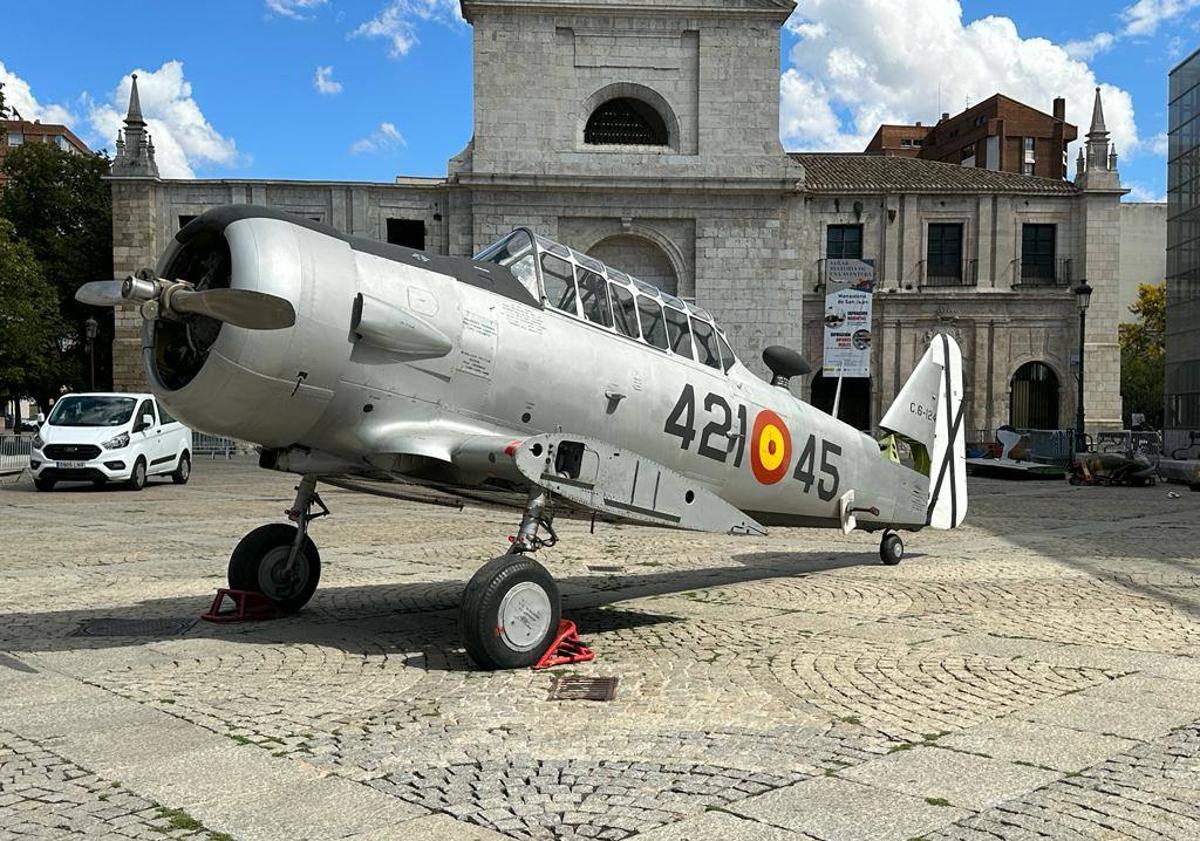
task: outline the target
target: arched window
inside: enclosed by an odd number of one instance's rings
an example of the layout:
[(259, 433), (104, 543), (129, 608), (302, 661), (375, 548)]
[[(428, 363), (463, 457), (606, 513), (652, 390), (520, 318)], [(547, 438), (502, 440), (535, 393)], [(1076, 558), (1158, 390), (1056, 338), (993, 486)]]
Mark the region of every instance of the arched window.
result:
[(1036, 361), (1023, 364), (1013, 376), (1010, 400), (1010, 424), (1019, 429), (1059, 429), (1059, 386), (1057, 374), (1047, 365)]
[(651, 106), (645, 102), (631, 97), (621, 97), (606, 100), (592, 112), (585, 127), (584, 140), (587, 145), (637, 145), (666, 146), (669, 141), (669, 134), (662, 116)]

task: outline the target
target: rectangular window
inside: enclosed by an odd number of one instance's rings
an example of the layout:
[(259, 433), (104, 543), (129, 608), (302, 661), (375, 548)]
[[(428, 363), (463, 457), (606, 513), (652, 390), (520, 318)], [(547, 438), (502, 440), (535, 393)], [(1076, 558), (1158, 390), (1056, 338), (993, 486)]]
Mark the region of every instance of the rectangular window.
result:
[(863, 226), (856, 224), (851, 225), (827, 225), (826, 258), (839, 258), (862, 259), (862, 244)]
[(639, 338), (639, 332), (634, 294), (628, 288), (614, 283), (610, 287), (616, 326), (621, 333), (632, 338)]
[(670, 349), (677, 354), (689, 358), (693, 358), (691, 338), (687, 314), (667, 306), (664, 310), (667, 326), (667, 331)]
[(391, 244), (399, 245), (419, 250), (425, 250), (426, 232), (424, 220), (413, 220), (409, 219), (387, 218), (386, 223), (386, 241)]
[(545, 252), (542, 256), (542, 271), (546, 300), (549, 305), (572, 315), (577, 315), (575, 284), (572, 264)]
[(1033, 153), (1035, 150), (1035, 138), (1029, 137), (1024, 137), (1024, 150), (1028, 153)]
[(652, 346), (661, 349), (667, 349), (668, 343), (662, 308), (658, 302), (648, 297), (638, 294), (637, 299), (637, 305), (644, 339)]
[(692, 318), (691, 323), (692, 331), (695, 341), (698, 360), (702, 363), (712, 368), (721, 369), (722, 365), (715, 329), (707, 322)]
[(1024, 163), (1022, 171), (1024, 175), (1030, 176), (1034, 175), (1034, 163)]
[(7, 134), (9, 146), (16, 146), (21, 145), (24, 141), (24, 135), (18, 132), (11, 132)]
[(962, 282), (963, 262), (962, 255), (963, 247), (963, 225), (959, 223), (930, 223), (928, 227), (926, 280), (929, 285), (955, 285)]
[(612, 313), (608, 299), (607, 284), (602, 276), (591, 271), (580, 268), (578, 278), (578, 288), (584, 316), (591, 322), (610, 328), (613, 324)]
[(1023, 224), (1022, 232), (1021, 282), (1042, 283), (1051, 283), (1055, 280), (1056, 226), (1052, 224)]

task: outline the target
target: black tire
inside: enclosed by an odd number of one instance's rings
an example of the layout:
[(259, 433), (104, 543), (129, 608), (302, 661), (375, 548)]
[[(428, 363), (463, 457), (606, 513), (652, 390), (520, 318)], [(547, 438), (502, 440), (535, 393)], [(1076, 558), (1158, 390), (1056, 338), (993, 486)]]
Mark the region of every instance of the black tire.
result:
[(131, 476), (125, 483), (126, 488), (133, 491), (140, 491), (145, 487), (147, 479), (147, 469), (145, 460), (139, 456), (131, 472)]
[(34, 481), (35, 487), (38, 492), (49, 492), (53, 490), (55, 486), (55, 480), (44, 478), (35, 478)]
[(286, 563), (296, 532), (296, 526), (283, 523), (273, 523), (258, 527), (243, 537), (231, 554), (228, 572), (228, 582), (231, 589), (244, 590), (262, 593), (270, 598), (282, 612), (291, 613), (300, 610), (311, 598), (319, 585), (321, 567), (319, 553), (314, 543), (306, 534), (296, 566), (298, 573), (296, 581), (287, 581), (278, 577)]
[(176, 469), (172, 472), (171, 477), (174, 484), (181, 485), (187, 484), (190, 477), (190, 454), (185, 450), (181, 455)]
[(880, 555), (882, 562), (886, 565), (898, 565), (903, 558), (904, 552), (904, 547), (902, 539), (896, 533), (888, 533), (882, 538), (880, 546)]
[[(464, 592), (461, 609), (461, 628), (467, 653), (478, 666), (486, 670), (523, 668), (535, 665), (549, 647), (556, 635), (561, 617), (561, 599), (555, 580), (542, 565), (530, 558), (520, 555), (504, 555), (490, 561), (479, 569), (471, 579)], [(534, 625), (525, 624), (509, 638), (499, 617), (507, 595), (524, 584), (518, 593), (539, 603), (544, 597), (549, 603), (549, 621), (540, 611), (533, 611)], [(544, 622), (544, 633), (537, 633)]]

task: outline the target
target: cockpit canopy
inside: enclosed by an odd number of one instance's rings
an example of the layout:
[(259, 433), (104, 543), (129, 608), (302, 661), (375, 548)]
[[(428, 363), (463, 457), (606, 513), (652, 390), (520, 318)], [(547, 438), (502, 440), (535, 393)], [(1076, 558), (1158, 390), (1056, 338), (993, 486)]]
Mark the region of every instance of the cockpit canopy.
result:
[(538, 235), (525, 228), (519, 228), (476, 255), (475, 260), (504, 266), (545, 306), (664, 351), (690, 359), (715, 369), (728, 371), (737, 360), (724, 333), (707, 311), (573, 249)]

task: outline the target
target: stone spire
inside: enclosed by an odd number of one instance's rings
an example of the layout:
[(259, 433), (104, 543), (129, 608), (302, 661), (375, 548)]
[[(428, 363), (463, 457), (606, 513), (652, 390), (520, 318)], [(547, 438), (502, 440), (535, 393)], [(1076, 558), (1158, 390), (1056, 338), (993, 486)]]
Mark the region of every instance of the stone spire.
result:
[(1109, 133), (1105, 124), (1100, 87), (1096, 87), (1091, 125), (1077, 163), (1076, 184), (1083, 189), (1114, 190), (1121, 190), (1115, 148), (1109, 141)]
[(113, 176), (124, 177), (159, 177), (158, 169), (155, 161), (154, 148), (150, 135), (146, 130), (146, 123), (142, 115), (137, 82), (137, 74), (133, 74), (129, 103), (123, 131), (119, 132), (116, 142), (117, 154), (112, 163), (111, 172)]

